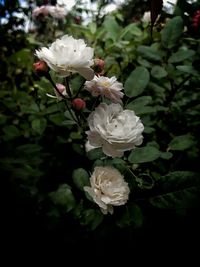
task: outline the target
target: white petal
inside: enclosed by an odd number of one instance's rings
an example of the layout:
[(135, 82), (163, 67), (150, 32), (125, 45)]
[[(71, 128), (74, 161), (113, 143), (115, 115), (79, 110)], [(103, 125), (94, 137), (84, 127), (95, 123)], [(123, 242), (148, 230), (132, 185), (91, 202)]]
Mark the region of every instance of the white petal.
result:
[(94, 72), (91, 68), (87, 67), (82, 67), (84, 68), (76, 68), (77, 72), (87, 80), (92, 80), (94, 77)]

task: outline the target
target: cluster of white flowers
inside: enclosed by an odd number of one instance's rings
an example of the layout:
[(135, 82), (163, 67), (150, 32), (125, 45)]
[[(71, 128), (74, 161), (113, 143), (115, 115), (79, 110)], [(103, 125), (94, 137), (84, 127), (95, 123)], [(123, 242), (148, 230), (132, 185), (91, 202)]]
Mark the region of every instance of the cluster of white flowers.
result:
[(54, 18), (59, 19), (63, 19), (65, 18), (67, 14), (67, 10), (63, 7), (56, 5), (58, 6), (46, 5), (42, 5), (44, 6), (37, 7), (33, 10), (32, 15), (35, 19), (36, 18), (40, 15), (45, 16), (49, 15), (53, 17)]
[[(122, 99), (124, 95), (121, 91), (123, 90), (123, 85), (114, 77), (95, 76), (92, 67), (94, 63), (93, 56), (94, 52), (92, 48), (87, 46), (83, 39), (75, 39), (71, 36), (65, 35), (61, 39), (57, 39), (48, 49), (44, 47), (36, 51), (36, 56), (46, 64), (60, 76), (66, 77), (71, 74), (78, 73), (86, 79), (85, 85), (85, 89), (90, 92), (93, 97), (99, 96), (107, 98), (111, 103), (109, 104), (102, 102), (90, 114), (88, 118), (88, 123), (89, 129), (86, 133), (88, 139), (86, 143), (86, 151), (96, 148), (101, 147), (105, 155), (112, 157), (122, 157), (125, 151), (131, 150), (142, 143), (143, 139), (142, 134), (144, 127), (139, 117), (131, 110), (123, 109), (122, 104)], [(94, 202), (98, 204), (104, 214), (109, 213), (113, 214), (113, 206), (118, 206), (123, 205), (127, 202), (130, 191), (128, 185), (119, 171), (112, 167), (96, 167), (90, 179), (91, 187), (84, 187), (84, 190), (93, 198)], [(62, 84), (57, 84), (57, 90), (62, 94), (67, 96), (66, 88)], [(57, 91), (55, 91), (55, 98), (61, 99)]]

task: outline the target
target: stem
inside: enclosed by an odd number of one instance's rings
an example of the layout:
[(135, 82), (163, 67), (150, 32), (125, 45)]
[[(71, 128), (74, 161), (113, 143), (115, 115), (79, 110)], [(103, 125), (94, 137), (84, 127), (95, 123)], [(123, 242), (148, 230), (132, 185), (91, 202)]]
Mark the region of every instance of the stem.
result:
[(68, 77), (65, 78), (66, 89), (70, 99), (72, 98), (72, 94), (70, 89)]
[(84, 80), (80, 86), (74, 98), (77, 98), (81, 90), (84, 85), (86, 80), (84, 78)]
[[(64, 99), (67, 100), (67, 96), (66, 98), (58, 89), (56, 85), (52, 79), (49, 73), (44, 76), (48, 79), (55, 89), (58, 94)], [(67, 101), (65, 101), (65, 102), (67, 109), (69, 112), (74, 121), (79, 125), (79, 121), (78, 120), (73, 114), (71, 110), (68, 105)]]
[(192, 75), (188, 75), (190, 76), (185, 77), (181, 83), (176, 86), (173, 86), (175, 85), (171, 82), (173, 81), (170, 81), (172, 90), (171, 91), (170, 95), (169, 96), (166, 100), (165, 105), (169, 105), (170, 103), (173, 99), (178, 91), (184, 84), (186, 82), (192, 77)]

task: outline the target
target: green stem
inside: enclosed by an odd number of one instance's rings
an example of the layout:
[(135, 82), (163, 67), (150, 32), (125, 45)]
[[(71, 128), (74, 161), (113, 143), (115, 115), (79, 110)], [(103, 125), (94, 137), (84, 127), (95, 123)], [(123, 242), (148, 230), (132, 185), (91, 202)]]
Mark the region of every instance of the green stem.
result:
[[(62, 94), (58, 89), (56, 85), (52, 79), (49, 73), (44, 76), (47, 78), (52, 85), (56, 91), (63, 99), (67, 100), (67, 97)], [(75, 117), (74, 116), (71, 110), (68, 105), (67, 101), (65, 101), (66, 107), (74, 121), (79, 125), (79, 122), (77, 118)]]
[(84, 80), (80, 86), (74, 98), (77, 98), (81, 90), (84, 85), (86, 80), (84, 78)]
[(72, 94), (70, 89), (68, 77), (65, 78), (66, 89), (70, 99), (72, 98)]

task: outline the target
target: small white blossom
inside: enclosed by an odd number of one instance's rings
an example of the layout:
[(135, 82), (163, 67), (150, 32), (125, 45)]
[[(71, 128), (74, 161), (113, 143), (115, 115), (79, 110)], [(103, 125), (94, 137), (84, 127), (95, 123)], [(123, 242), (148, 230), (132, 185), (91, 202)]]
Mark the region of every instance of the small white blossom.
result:
[(125, 182), (123, 177), (120, 172), (116, 169), (112, 167), (95, 167), (94, 171), (91, 177), (90, 176), (90, 181), (91, 187), (85, 186), (84, 189), (92, 198), (96, 204), (98, 204), (104, 214), (107, 214), (108, 212), (112, 214), (113, 212), (113, 206), (119, 206), (123, 205), (127, 202), (129, 195), (130, 191), (127, 183)]
[(123, 98), (124, 94), (120, 91), (123, 89), (123, 85), (117, 81), (116, 77), (114, 76), (110, 78), (102, 76), (95, 76), (93, 80), (89, 81), (86, 81), (85, 85), (85, 89), (87, 90), (95, 97), (100, 96), (98, 95), (104, 96), (112, 101), (112, 102), (117, 103), (122, 103), (121, 98)]
[(88, 116), (88, 122), (90, 130), (86, 132), (88, 139), (89, 143), (94, 147), (102, 147), (103, 152), (107, 155), (113, 157), (120, 157), (124, 155), (124, 151), (130, 150), (141, 144), (143, 140), (142, 134), (144, 127), (139, 117), (135, 115), (134, 111), (130, 110), (123, 110), (120, 104), (115, 104), (113, 103), (109, 105), (102, 103)]
[(49, 48), (43, 47), (39, 50), (36, 50), (36, 56), (41, 60), (45, 61), (49, 67), (53, 70), (60, 76), (65, 77), (71, 75), (69, 74), (78, 73), (82, 76), (87, 80), (93, 79), (94, 75), (94, 71), (90, 68), (93, 64), (93, 55), (94, 51), (91, 47), (87, 47), (85, 42), (81, 39), (75, 39), (71, 36), (65, 35), (60, 39), (58, 39), (54, 42), (53, 42)]

